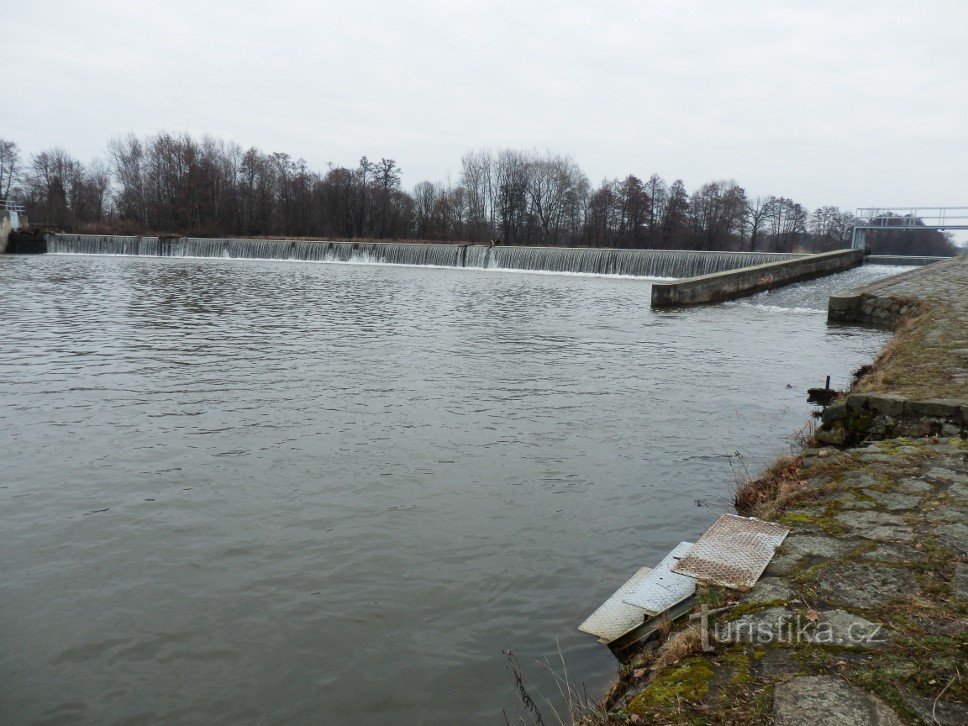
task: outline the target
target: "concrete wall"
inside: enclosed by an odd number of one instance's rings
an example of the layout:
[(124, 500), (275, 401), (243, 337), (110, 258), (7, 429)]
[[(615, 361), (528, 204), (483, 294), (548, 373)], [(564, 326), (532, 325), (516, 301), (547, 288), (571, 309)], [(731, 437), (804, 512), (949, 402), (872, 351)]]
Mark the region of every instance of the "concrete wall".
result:
[(815, 436), (819, 443), (838, 446), (857, 445), (864, 440), (881, 440), (905, 436), (918, 438), (928, 436), (965, 437), (968, 432), (968, 407), (963, 399), (909, 399), (899, 394), (887, 393), (851, 394), (837, 400), (823, 410), (822, 423)]
[(655, 308), (714, 303), (746, 296), (759, 292), (857, 267), (863, 262), (863, 250), (841, 250), (832, 252), (808, 256), (794, 260), (758, 265), (741, 269), (664, 283), (653, 283), (651, 304)]
[(7, 250), (9, 237), (12, 230), (12, 226), (7, 212), (0, 212), (0, 254), (5, 253)]
[(861, 295), (846, 295), (832, 296), (828, 303), (828, 322), (841, 323), (859, 323), (890, 328), (909, 315), (915, 314), (921, 310), (921, 301), (908, 298), (863, 294)]
[(864, 259), (864, 264), (873, 265), (908, 266), (923, 266), (946, 260), (951, 258), (944, 256), (918, 256), (896, 255), (869, 255)]
[(41, 254), (47, 252), (47, 247), (46, 236), (40, 232), (36, 232), (12, 231), (6, 243), (6, 248), (2, 251), (9, 254)]

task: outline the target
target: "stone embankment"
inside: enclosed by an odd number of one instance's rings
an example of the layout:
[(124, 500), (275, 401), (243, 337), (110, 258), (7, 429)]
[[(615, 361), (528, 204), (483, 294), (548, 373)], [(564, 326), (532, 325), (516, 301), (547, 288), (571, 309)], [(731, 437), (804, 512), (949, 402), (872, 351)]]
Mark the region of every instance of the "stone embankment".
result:
[(851, 391), (829, 405), (812, 445), (738, 489), (737, 506), (741, 513), (784, 523), (792, 530), (757, 585), (745, 594), (701, 586), (697, 611), (712, 614), (676, 626), (664, 642), (638, 654), (624, 667), (600, 714), (588, 718), (623, 723), (843, 724), (847, 725), (966, 724), (968, 715), (968, 439), (968, 258), (961, 257), (893, 278), (830, 301), (833, 319), (849, 308), (859, 321), (874, 317), (869, 311), (888, 310), (898, 333), (871, 365), (862, 370)]
[(828, 319), (832, 322), (866, 323), (873, 324), (895, 324), (900, 320), (920, 311), (926, 302), (934, 301), (954, 304), (956, 315), (968, 301), (962, 300), (960, 305), (957, 297), (967, 294), (966, 268), (968, 256), (963, 255), (929, 265), (830, 297)]

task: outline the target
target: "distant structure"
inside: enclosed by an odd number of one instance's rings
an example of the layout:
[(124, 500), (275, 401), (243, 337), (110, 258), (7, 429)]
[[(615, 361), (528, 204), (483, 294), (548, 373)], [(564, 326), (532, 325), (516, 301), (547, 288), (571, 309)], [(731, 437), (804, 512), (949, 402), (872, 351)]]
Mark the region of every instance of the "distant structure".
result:
[(21, 227), (21, 218), (25, 213), (25, 209), (23, 205), (14, 203), (9, 201), (0, 201), (0, 219), (5, 218), (9, 220), (10, 227), (12, 231), (18, 231)]
[(0, 253), (6, 252), (9, 238), (11, 233), (20, 229), (22, 224), (26, 220), (24, 206), (3, 200), (0, 203)]
[(893, 207), (891, 208), (859, 208), (856, 213), (852, 237), (852, 249), (863, 249), (866, 244), (866, 232), (880, 230), (968, 230), (968, 207)]

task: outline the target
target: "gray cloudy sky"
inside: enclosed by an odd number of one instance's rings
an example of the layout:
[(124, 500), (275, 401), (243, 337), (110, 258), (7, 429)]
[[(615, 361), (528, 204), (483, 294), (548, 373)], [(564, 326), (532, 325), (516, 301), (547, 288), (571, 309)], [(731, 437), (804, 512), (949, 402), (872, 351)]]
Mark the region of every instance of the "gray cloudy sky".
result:
[(85, 161), (102, 153), (107, 139), (122, 132), (189, 131), (303, 157), (316, 168), (331, 162), (353, 166), (361, 155), (394, 157), (404, 169), (405, 184), (458, 177), (460, 155), (469, 148), (510, 146), (569, 153), (596, 182), (606, 176), (659, 173), (670, 181), (681, 176), (690, 190), (709, 179), (734, 178), (752, 194), (781, 193), (808, 205), (968, 204), (968, 0), (904, 2), (663, 0), (620, 2), (435, 1), (251, 2), (106, 0), (66, 2), (4, 0), (0, 61), (5, 76), (0, 136), (14, 140), (29, 154), (57, 144)]

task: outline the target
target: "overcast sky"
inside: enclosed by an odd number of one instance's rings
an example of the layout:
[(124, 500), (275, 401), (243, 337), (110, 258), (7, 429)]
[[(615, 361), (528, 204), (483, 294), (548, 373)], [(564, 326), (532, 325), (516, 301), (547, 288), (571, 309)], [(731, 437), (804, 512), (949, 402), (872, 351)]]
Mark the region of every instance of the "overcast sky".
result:
[(658, 173), (670, 181), (681, 176), (690, 190), (707, 180), (734, 178), (752, 194), (783, 194), (812, 207), (828, 203), (842, 205), (968, 205), (968, 0), (789, 1), (653, 0), (621, 2), (314, 1), (249, 2), (108, 0), (65, 2), (3, 0), (0, 64), (4, 72), (0, 136), (16, 141), (29, 154), (57, 144), (85, 161), (103, 153), (107, 139), (130, 130), (142, 134), (162, 129), (212, 135), (306, 159), (313, 166), (354, 165), (361, 155), (395, 158), (404, 170), (404, 182), (458, 180), (460, 155), (469, 148), (509, 146), (568, 153), (596, 183), (604, 177)]

